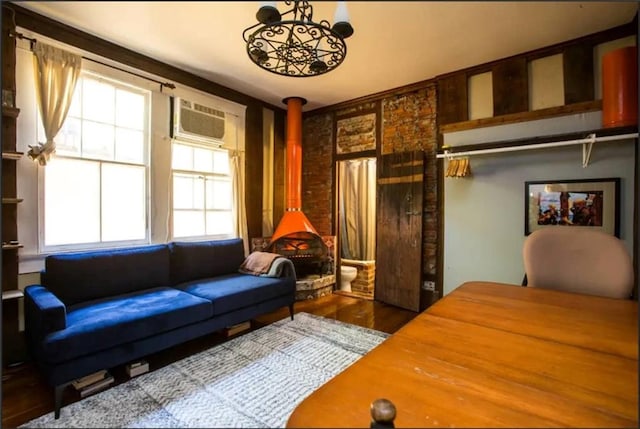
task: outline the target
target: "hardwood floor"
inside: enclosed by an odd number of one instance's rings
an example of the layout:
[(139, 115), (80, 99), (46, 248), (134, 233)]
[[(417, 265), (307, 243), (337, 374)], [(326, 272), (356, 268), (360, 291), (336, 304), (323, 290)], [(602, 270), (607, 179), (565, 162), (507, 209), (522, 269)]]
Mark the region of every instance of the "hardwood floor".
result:
[[(303, 301), (295, 303), (295, 313), (304, 312), (389, 333), (395, 332), (418, 314), (413, 312), (377, 302), (335, 294), (313, 300)], [(45, 383), (32, 363), (28, 362), (13, 368), (3, 368), (2, 383), (2, 428), (14, 428), (32, 419), (53, 411), (53, 389)], [(225, 341), (226, 337), (219, 332), (151, 355), (146, 358), (152, 371), (156, 369)], [(262, 316), (252, 321), (252, 329), (257, 329), (282, 319), (288, 316), (288, 308), (284, 308)], [(71, 388), (66, 388), (64, 395), (63, 404), (67, 405), (80, 399), (79, 394)], [(128, 380), (123, 367), (110, 369), (117, 385)]]

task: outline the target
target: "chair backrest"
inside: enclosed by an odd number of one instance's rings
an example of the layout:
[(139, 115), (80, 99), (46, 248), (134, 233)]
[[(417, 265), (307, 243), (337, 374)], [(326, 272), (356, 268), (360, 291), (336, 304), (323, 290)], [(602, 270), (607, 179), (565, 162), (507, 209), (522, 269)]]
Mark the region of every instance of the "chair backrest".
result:
[(626, 299), (631, 297), (634, 279), (633, 265), (630, 255), (621, 240), (607, 233), (582, 227), (548, 227), (534, 232), (528, 236), (523, 245), (524, 267), (529, 287), (539, 287), (616, 298)]

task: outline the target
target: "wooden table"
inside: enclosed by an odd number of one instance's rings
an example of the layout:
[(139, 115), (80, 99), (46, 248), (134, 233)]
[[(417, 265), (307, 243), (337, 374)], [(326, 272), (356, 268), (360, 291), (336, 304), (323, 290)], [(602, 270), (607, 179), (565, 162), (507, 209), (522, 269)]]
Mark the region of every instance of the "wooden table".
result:
[(464, 284), (422, 313), (373, 350), (304, 400), (289, 418), (287, 427), (368, 427), (370, 422), (369, 406), (377, 398), (391, 399), (397, 409), (395, 427), (638, 427), (638, 302), (612, 299), (496, 283), (470, 282)]

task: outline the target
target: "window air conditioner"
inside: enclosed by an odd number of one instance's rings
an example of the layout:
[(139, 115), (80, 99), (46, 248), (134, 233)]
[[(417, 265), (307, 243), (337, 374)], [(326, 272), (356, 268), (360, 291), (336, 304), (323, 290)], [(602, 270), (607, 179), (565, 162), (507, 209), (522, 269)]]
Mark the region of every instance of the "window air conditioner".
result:
[(172, 138), (199, 143), (211, 144), (219, 146), (223, 145), (223, 139), (225, 131), (225, 113), (221, 111), (177, 97), (175, 97), (172, 105), (173, 109), (172, 122), (173, 120), (172, 133)]

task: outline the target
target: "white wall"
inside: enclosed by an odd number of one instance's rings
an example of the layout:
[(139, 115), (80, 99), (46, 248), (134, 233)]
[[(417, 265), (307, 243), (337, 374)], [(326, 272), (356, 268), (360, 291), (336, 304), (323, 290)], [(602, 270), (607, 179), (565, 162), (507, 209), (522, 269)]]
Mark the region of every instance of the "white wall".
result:
[[(447, 294), (465, 281), (482, 280), (521, 284), (524, 274), (522, 247), (524, 239), (525, 182), (537, 180), (559, 180), (621, 177), (620, 237), (633, 256), (633, 219), (634, 205), (640, 207), (640, 199), (634, 195), (634, 173), (637, 166), (634, 139), (611, 143), (598, 143), (594, 146), (590, 166), (582, 168), (582, 145), (557, 148), (471, 156), (472, 177), (466, 178), (444, 178), (444, 248), (443, 293)], [(461, 131), (444, 135), (444, 145), (456, 146), (593, 130), (602, 127), (602, 113), (599, 111), (540, 120)], [(561, 55), (540, 58), (529, 65), (530, 109), (534, 110), (562, 104), (564, 97)], [(492, 116), (492, 105), (490, 72), (469, 78), (469, 119)], [(595, 99), (601, 98), (601, 79), (602, 58), (606, 53), (618, 48), (636, 45), (636, 37), (630, 36), (594, 46), (594, 73)], [(635, 256), (640, 265), (640, 255)]]
[[(522, 247), (524, 240), (525, 181), (621, 177), (620, 234), (631, 256), (633, 252), (634, 165), (634, 140), (594, 144), (590, 166), (582, 168), (582, 145), (496, 154), (470, 156), (472, 176), (468, 178), (444, 178), (444, 295), (466, 281), (481, 280), (520, 284), (524, 274)], [(483, 128), (445, 135), (445, 144), (454, 145), (486, 142), (538, 135), (549, 135), (601, 128), (601, 113), (591, 113), (503, 126)]]

